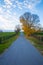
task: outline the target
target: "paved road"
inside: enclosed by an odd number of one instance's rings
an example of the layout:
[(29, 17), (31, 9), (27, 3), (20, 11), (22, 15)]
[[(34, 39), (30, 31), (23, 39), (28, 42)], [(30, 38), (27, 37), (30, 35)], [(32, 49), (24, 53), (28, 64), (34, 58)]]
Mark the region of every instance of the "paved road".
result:
[(39, 53), (35, 47), (31, 45), (31, 42), (26, 39), (25, 38), (23, 35), (24, 34), (21, 34), (18, 39), (14, 42), (13, 43), (10, 47), (11, 48), (9, 48), (1, 55), (0, 56), (0, 65), (43, 65), (43, 56)]

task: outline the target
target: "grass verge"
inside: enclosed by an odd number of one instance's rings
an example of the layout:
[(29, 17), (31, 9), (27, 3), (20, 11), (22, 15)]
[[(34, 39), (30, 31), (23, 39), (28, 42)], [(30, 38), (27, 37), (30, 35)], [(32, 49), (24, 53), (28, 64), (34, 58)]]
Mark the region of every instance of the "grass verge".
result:
[(16, 35), (16, 36), (9, 38), (11, 39), (6, 40), (6, 42), (2, 44), (0, 44), (0, 54), (2, 54), (13, 42), (14, 41), (18, 38), (19, 34)]
[(42, 55), (43, 55), (43, 44), (40, 43), (43, 43), (43, 42), (42, 42), (35, 38), (30, 36), (31, 37), (25, 37), (28, 39), (32, 42), (32, 46), (33, 45), (39, 50)]

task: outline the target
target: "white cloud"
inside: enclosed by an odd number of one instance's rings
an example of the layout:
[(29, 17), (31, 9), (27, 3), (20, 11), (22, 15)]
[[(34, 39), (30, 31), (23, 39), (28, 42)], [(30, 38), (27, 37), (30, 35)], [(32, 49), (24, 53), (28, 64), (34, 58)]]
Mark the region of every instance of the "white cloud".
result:
[(18, 14), (15, 12), (12, 14), (15, 16)]
[(12, 5), (14, 9), (15, 7), (16, 9), (16, 5)]
[(31, 9), (32, 11), (33, 7), (34, 9), (36, 5), (42, 1), (40, 0), (24, 0), (24, 2), (23, 2), (25, 7)]
[[(13, 12), (13, 9), (17, 7), (18, 9), (23, 10), (21, 9), (26, 8), (30, 10), (31, 11), (37, 11), (36, 6), (38, 4), (42, 1), (40, 0), (24, 0), (21, 2), (18, 0), (4, 0), (5, 4), (6, 5), (1, 6), (0, 9), (0, 29), (4, 29), (2, 28), (7, 29), (14, 29), (15, 25), (20, 24), (18, 17), (17, 19), (18, 14), (17, 13), (19, 12), (15, 13), (17, 12)], [(13, 3), (14, 1), (14, 5)], [(4, 12), (4, 10), (5, 10), (5, 11)], [(13, 13), (13, 14), (12, 15), (12, 13)]]
[[(41, 0), (24, 0), (21, 2), (18, 0), (4, 0), (4, 1), (7, 6), (7, 8), (10, 8), (12, 6), (14, 8), (18, 7), (20, 9), (24, 8), (23, 7), (27, 8), (31, 10), (34, 9), (37, 4), (41, 2)], [(13, 3), (14, 1), (14, 5)]]
[(7, 4), (6, 8), (10, 8), (12, 6), (8, 5)]
[(31, 5), (27, 5), (28, 8), (32, 9), (32, 6)]
[(5, 16), (0, 15), (0, 29), (9, 30), (14, 30), (16, 25), (20, 24), (19, 20), (15, 17), (17, 16), (13, 16), (12, 18), (12, 16), (9, 18), (3, 17)]
[(8, 10), (7, 9), (6, 14), (11, 14), (10, 10)]
[(3, 12), (3, 8), (1, 6), (0, 8), (0, 14), (4, 13)]
[(17, 0), (18, 1), (15, 1), (16, 4), (19, 9), (22, 9), (22, 3)]
[(13, 5), (12, 4), (10, 0), (4, 0), (5, 4)]
[(7, 29), (9, 26), (10, 28), (10, 26), (7, 19), (6, 19), (2, 16), (0, 16), (0, 22), (1, 20), (0, 25), (2, 22), (2, 25), (0, 27), (3, 29)]
[(4, 4), (5, 2), (4, 8), (9, 9), (10, 9), (13, 4), (12, 4), (11, 0), (4, 0)]
[(3, 5), (3, 8), (6, 8), (6, 5)]
[(22, 7), (20, 6), (17, 7), (21, 10), (22, 10)]
[(1, 13), (2, 9), (0, 6), (0, 11)]

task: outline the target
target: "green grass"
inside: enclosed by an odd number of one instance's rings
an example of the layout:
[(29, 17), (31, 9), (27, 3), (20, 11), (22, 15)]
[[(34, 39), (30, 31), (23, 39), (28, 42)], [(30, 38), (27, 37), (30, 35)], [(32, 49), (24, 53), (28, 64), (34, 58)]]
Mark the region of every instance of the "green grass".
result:
[[(28, 37), (28, 39), (32, 42), (32, 46), (33, 44), (41, 53), (43, 55), (43, 43), (42, 45), (41, 42), (37, 39), (33, 37)], [(42, 52), (41, 52), (41, 51), (42, 51)]]
[[(0, 44), (0, 54), (4, 52), (13, 42), (14, 41), (16, 40), (19, 34), (15, 35), (17, 36), (12, 37), (4, 42), (3, 44)], [(7, 33), (3, 35), (9, 34), (10, 33)]]
[(11, 35), (16, 33), (14, 32), (0, 32), (0, 37)]
[(1, 33), (0, 31), (0, 44), (4, 43), (4, 42), (13, 36), (17, 35), (16, 34), (15, 32), (3, 32)]

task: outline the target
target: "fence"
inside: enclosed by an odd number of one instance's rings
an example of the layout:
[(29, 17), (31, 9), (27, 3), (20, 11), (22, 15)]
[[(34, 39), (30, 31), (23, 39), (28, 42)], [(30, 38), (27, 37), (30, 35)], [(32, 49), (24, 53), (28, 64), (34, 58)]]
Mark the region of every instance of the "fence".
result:
[(16, 32), (15, 34), (7, 35), (9, 36), (4, 36), (0, 37), (0, 44), (4, 43), (5, 41), (12, 37), (16, 35)]

